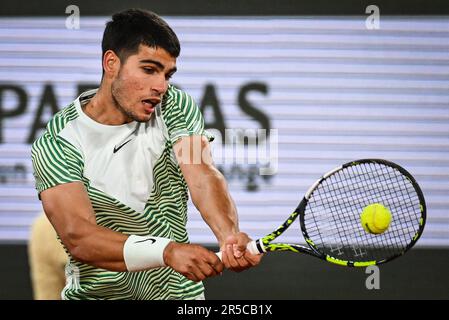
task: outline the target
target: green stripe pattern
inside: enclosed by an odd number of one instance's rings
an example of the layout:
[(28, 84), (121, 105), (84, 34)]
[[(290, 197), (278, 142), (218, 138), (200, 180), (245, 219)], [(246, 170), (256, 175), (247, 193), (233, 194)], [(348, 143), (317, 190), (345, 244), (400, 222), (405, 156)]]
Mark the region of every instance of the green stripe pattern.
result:
[(51, 187), (64, 183), (82, 180), (83, 162), (81, 154), (69, 143), (57, 134), (70, 122), (74, 120), (79, 116), (73, 103), (64, 109), (58, 112), (48, 124), (45, 131), (42, 136), (35, 141), (32, 146), (31, 154), (36, 184), (36, 188), (39, 193)]
[[(188, 190), (179, 167), (172, 155), (172, 144), (181, 137), (196, 134), (201, 134), (212, 138), (204, 129), (204, 122), (198, 107), (190, 96), (171, 86), (165, 97), (162, 107), (162, 116), (169, 132), (170, 139), (166, 141), (164, 151), (153, 167), (154, 184), (143, 212), (137, 212), (119, 201), (92, 186), (87, 178), (83, 176), (84, 165), (82, 152), (57, 134), (71, 121), (76, 120), (78, 115), (74, 103), (58, 112), (49, 123), (46, 132), (32, 145), (32, 158), (36, 183), (36, 188), (39, 193), (53, 186), (73, 181), (82, 181), (87, 191), (96, 215), (97, 224), (125, 234), (150, 235), (170, 238), (181, 243), (188, 243), (189, 239), (186, 231)], [(203, 284), (192, 282), (170, 268), (159, 268), (138, 272), (112, 272), (79, 262), (71, 258), (66, 270), (68, 282), (62, 293), (64, 299), (134, 299), (138, 300), (157, 299), (193, 299), (204, 292)]]
[(215, 138), (211, 134), (204, 129), (204, 121), (200, 110), (191, 96), (173, 86), (170, 86), (162, 104), (162, 111), (163, 117), (169, 132), (171, 144), (174, 144), (180, 137), (195, 135), (203, 135), (207, 137), (210, 142)]

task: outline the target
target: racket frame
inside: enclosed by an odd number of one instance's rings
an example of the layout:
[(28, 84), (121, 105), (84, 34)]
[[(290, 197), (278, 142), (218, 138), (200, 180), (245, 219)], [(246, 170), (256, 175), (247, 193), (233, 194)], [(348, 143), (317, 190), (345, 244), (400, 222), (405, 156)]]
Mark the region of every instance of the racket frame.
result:
[[(253, 253), (261, 253), (277, 251), (289, 251), (308, 254), (338, 265), (350, 267), (366, 267), (370, 265), (377, 265), (385, 263), (405, 254), (409, 249), (413, 247), (423, 233), (426, 220), (426, 206), (424, 197), (421, 189), (412, 175), (406, 170), (393, 162), (381, 159), (362, 159), (346, 163), (326, 173), (311, 186), (306, 192), (304, 197), (296, 209), (287, 219), (284, 223), (271, 233), (248, 244), (249, 251)], [(309, 200), (313, 193), (322, 182), (339, 171), (352, 166), (358, 165), (363, 163), (382, 164), (394, 168), (404, 175), (413, 186), (419, 198), (420, 204), (421, 217), (419, 221), (419, 228), (410, 242), (404, 249), (396, 255), (381, 260), (359, 261), (342, 260), (321, 252), (309, 237), (305, 224), (305, 211)], [(299, 216), (301, 230), (308, 247), (297, 244), (283, 243), (271, 243), (289, 228)]]

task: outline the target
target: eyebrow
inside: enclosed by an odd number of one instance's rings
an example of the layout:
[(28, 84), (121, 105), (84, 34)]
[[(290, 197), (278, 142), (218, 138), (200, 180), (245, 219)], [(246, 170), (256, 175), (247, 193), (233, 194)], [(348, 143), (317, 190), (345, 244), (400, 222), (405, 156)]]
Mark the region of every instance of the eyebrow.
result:
[[(146, 63), (150, 63), (155, 65), (159, 68), (163, 70), (165, 69), (165, 66), (160, 62), (156, 60), (148, 59), (144, 59), (139, 61), (144, 64)], [(177, 67), (176, 66), (168, 71), (170, 72), (168, 73), (175, 73), (177, 71)]]

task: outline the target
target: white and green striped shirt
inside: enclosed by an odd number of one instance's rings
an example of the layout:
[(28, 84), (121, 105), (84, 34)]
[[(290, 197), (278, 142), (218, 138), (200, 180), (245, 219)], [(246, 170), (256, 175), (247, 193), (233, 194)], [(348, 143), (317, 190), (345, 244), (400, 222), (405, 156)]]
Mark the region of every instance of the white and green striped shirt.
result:
[[(118, 126), (110, 126), (101, 124), (88, 117), (82, 110), (81, 106), (86, 103), (96, 94), (96, 89), (84, 93), (68, 106), (56, 114), (48, 124), (45, 133), (32, 144), (32, 157), (37, 192), (68, 182), (80, 181), (84, 184), (96, 215), (97, 224), (118, 232), (143, 236), (150, 235), (170, 238), (177, 242), (185, 243), (189, 242), (186, 230), (188, 189), (173, 153), (173, 145), (180, 137), (192, 135), (206, 135), (211, 141), (212, 137), (204, 130), (204, 122), (198, 107), (190, 96), (182, 91), (170, 86), (161, 104), (157, 106), (151, 119), (145, 123), (133, 122)], [(63, 299), (192, 299), (200, 295), (204, 290), (202, 283), (194, 283), (170, 268), (160, 268), (139, 272), (113, 272), (81, 263), (70, 257), (66, 270), (67, 284), (62, 293)]]

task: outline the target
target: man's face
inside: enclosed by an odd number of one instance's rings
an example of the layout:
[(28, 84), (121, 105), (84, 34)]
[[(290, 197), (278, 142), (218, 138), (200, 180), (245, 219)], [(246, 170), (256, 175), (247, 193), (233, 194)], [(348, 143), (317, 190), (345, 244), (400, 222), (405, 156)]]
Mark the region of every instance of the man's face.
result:
[(139, 122), (145, 122), (149, 120), (157, 104), (161, 102), (162, 97), (167, 90), (170, 77), (176, 72), (176, 58), (172, 57), (168, 52), (161, 48), (152, 48), (141, 44), (137, 54), (130, 55), (125, 62), (121, 64), (119, 72), (112, 82), (111, 90), (113, 99), (116, 107), (130, 119)]

